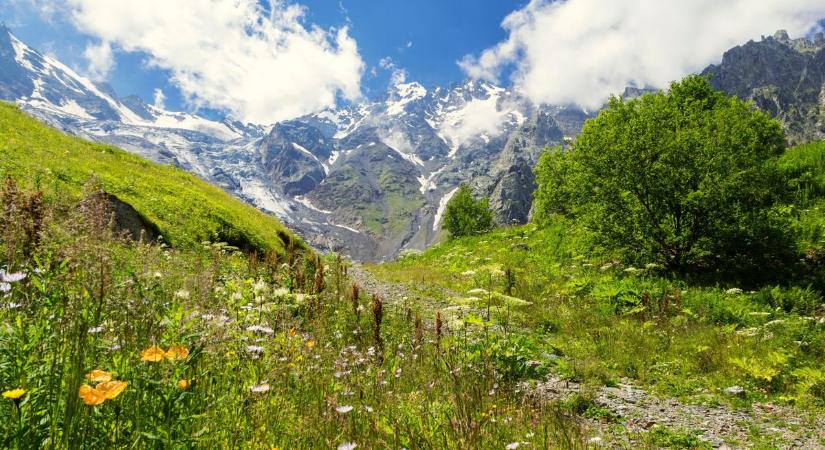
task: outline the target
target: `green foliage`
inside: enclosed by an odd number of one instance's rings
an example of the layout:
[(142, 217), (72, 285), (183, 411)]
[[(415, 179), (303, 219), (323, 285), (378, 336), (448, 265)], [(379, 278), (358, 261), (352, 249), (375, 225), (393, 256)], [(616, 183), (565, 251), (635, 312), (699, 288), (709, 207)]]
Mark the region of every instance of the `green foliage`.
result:
[(575, 393), (560, 402), (562, 408), (580, 416), (605, 422), (618, 422), (619, 418), (607, 408), (600, 405), (588, 395), (579, 393)]
[(497, 337), (490, 342), (483, 342), (483, 345), (487, 346), (496, 366), (498, 372), (506, 380), (541, 379), (549, 372), (548, 364), (541, 357), (538, 351), (538, 347), (529, 336), (516, 334)]
[(696, 431), (682, 430), (674, 430), (668, 427), (660, 425), (656, 425), (647, 434), (646, 439), (651, 445), (657, 448), (697, 449), (707, 449), (711, 448), (711, 443), (704, 442), (699, 439), (700, 432)]
[(549, 220), (555, 215), (564, 215), (572, 212), (572, 208), (576, 203), (575, 198), (576, 192), (574, 188), (576, 172), (573, 159), (568, 157), (560, 146), (543, 152), (534, 170), (537, 185), (541, 188), (534, 190), (533, 210), (534, 212), (533, 221), (541, 225), (547, 225)]
[(809, 206), (817, 200), (825, 196), (825, 142), (814, 142), (794, 147), (783, 154), (779, 162), (779, 167), (791, 181), (791, 189), (795, 196), (795, 204), (804, 207)]
[[(479, 347), (519, 340), (513, 336), (524, 335), (526, 346), (510, 345), (512, 358), (495, 359), (499, 372), (509, 372), (513, 378), (531, 378), (520, 370), (520, 361), (542, 361), (551, 374), (600, 385), (613, 383), (625, 377), (662, 394), (703, 402), (717, 394), (719, 401), (732, 401), (721, 392), (731, 385), (747, 386), (748, 401), (767, 398), (807, 405), (818, 404), (821, 383), (815, 371), (825, 363), (825, 326), (809, 316), (822, 301), (821, 293), (803, 286), (768, 286), (753, 292), (712, 286), (696, 285), (662, 276), (662, 268), (655, 265), (634, 267), (615, 262), (611, 253), (592, 246), (580, 224), (568, 217), (552, 216), (546, 226), (529, 225), (495, 230), (485, 235), (457, 238), (395, 262), (370, 268), (379, 276), (392, 281), (409, 282), (411, 286), (434, 285), (462, 295), (441, 298), (451, 306), (442, 310), (446, 323), (452, 325), (451, 315), (478, 317)], [(499, 295), (509, 287), (503, 272), (507, 268), (516, 275), (511, 295), (526, 302), (519, 306), (497, 311)], [(429, 288), (426, 295), (438, 297), (442, 290)], [(754, 374), (742, 369), (739, 363), (750, 364)], [(785, 355), (784, 363), (779, 364), (772, 354)], [(487, 303), (494, 304), (488, 319)], [(759, 377), (771, 373), (771, 381)]]
[(82, 197), (84, 185), (94, 176), (104, 190), (135, 208), (142, 217), (158, 227), (167, 243), (183, 247), (199, 246), (203, 241), (223, 241), (239, 247), (260, 252), (274, 251), (283, 252), (285, 245), (284, 240), (293, 241), (297, 248), (305, 248), (304, 244), (275, 219), (236, 199), (220, 189), (178, 168), (155, 164), (116, 148), (68, 136), (44, 125), (9, 104), (0, 102), (0, 176), (11, 176), (24, 186), (42, 190), (47, 198), (64, 200), (63, 196), (76, 201)]
[(774, 308), (778, 308), (787, 312), (792, 312), (802, 315), (813, 315), (822, 302), (822, 298), (820, 294), (809, 287), (802, 288), (796, 286), (786, 289), (776, 286), (761, 289), (756, 296), (756, 300), (764, 304)]
[(788, 361), (788, 356), (780, 351), (772, 351), (765, 355), (760, 355), (757, 357), (737, 357), (731, 359), (731, 363), (743, 371), (754, 380), (760, 382), (769, 383), (782, 372), (782, 369)]
[(489, 231), (493, 225), (493, 214), (490, 208), (488, 199), (474, 199), (471, 189), (467, 185), (462, 183), (447, 205), (444, 215), (443, 223), (442, 227), (447, 230), (453, 238), (480, 234)]
[(740, 100), (713, 90), (706, 79), (694, 76), (672, 84), (668, 93), (649, 94), (627, 101), (614, 97), (596, 119), (588, 121), (569, 154), (553, 150), (544, 155), (537, 169), (536, 216), (540, 223), (556, 213), (569, 213), (582, 222), (605, 247), (621, 251), (626, 260), (643, 263), (656, 262), (679, 274), (717, 271), (752, 277), (755, 272), (762, 274), (782, 268), (790, 248), (784, 216), (775, 212), (773, 206), (785, 200), (786, 182), (777, 167), (777, 159), (784, 151), (784, 138), (779, 123)]

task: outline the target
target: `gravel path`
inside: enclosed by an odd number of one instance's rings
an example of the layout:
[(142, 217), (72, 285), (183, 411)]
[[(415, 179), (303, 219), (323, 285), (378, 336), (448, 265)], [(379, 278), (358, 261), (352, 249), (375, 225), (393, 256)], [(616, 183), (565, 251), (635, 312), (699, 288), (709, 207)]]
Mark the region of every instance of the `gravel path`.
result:
[(441, 288), (435, 288), (442, 293), (437, 298), (420, 293), (425, 289), (415, 290), (401, 283), (386, 282), (376, 279), (373, 274), (359, 265), (353, 265), (348, 270), (348, 275), (363, 291), (377, 295), (382, 298), (386, 304), (404, 307), (408, 305), (404, 304), (417, 305), (420, 309), (433, 312), (448, 307), (449, 303), (446, 299), (453, 297), (459, 296), (459, 294), (449, 290)]
[[(610, 411), (618, 419), (614, 422), (595, 419), (585, 419), (592, 445), (610, 448), (640, 448), (640, 435), (656, 426), (666, 426), (672, 430), (695, 431), (700, 433), (699, 438), (717, 449), (749, 448), (749, 438), (755, 430), (762, 438), (761, 448), (802, 449), (825, 449), (825, 416), (802, 417), (800, 412), (789, 407), (771, 404), (754, 404), (748, 409), (736, 409), (727, 405), (710, 406), (684, 403), (674, 398), (660, 398), (634, 386), (626, 379), (616, 387), (603, 387), (593, 390), (574, 382), (553, 378), (538, 383), (524, 383), (518, 387), (525, 395), (549, 401), (564, 400), (577, 393), (590, 397), (600, 406)], [(446, 299), (459, 295), (446, 289), (427, 286), (415, 289), (399, 283), (381, 281), (363, 267), (356, 265), (349, 269), (349, 275), (364, 291), (380, 296), (387, 304), (402, 307), (414, 304), (424, 311), (435, 311), (450, 306)], [(434, 290), (441, 291), (438, 299), (421, 293)]]
[(719, 449), (747, 448), (748, 437), (755, 429), (768, 446), (759, 448), (804, 449), (825, 449), (825, 420), (822, 416), (814, 417), (801, 417), (799, 412), (784, 406), (757, 403), (748, 409), (735, 409), (726, 405), (709, 406), (683, 403), (673, 398), (660, 398), (633, 386), (627, 380), (615, 387), (604, 387), (589, 392), (580, 384), (557, 379), (549, 379), (534, 386), (522, 385), (522, 392), (546, 400), (563, 400), (576, 393), (583, 393), (618, 417), (617, 422), (620, 426), (596, 419), (587, 419), (593, 441), (615, 448), (636, 448), (639, 443), (634, 441), (633, 436), (651, 429), (656, 426), (666, 426), (672, 430), (698, 431), (700, 439)]

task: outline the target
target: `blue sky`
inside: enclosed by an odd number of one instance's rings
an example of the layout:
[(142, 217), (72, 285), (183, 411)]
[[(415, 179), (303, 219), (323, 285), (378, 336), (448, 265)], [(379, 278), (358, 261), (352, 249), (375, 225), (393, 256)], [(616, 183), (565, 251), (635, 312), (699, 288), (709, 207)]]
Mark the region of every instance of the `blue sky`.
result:
[(120, 96), (137, 94), (150, 104), (159, 98), (167, 109), (207, 112), (209, 116), (227, 114), (248, 122), (267, 124), (313, 112), (340, 101), (377, 97), (398, 80), (417, 81), (428, 87), (453, 83), (470, 77), (514, 86), (535, 103), (570, 104), (596, 109), (612, 94), (620, 94), (628, 85), (664, 88), (668, 83), (719, 61), (727, 49), (785, 28), (794, 38), (822, 30), (825, 7), (823, 0), (759, 0), (759, 9), (749, 0), (695, 0), (680, 2), (651, 0), (289, 0), (0, 0), (0, 17), (25, 43), (53, 55), (86, 75), (110, 83)]
[[(399, 67), (407, 71), (408, 79), (420, 82), (426, 86), (444, 85), (467, 78), (455, 63), (468, 53), (477, 53), (503, 39), (506, 33), (500, 26), (502, 19), (511, 12), (525, 5), (527, 1), (505, 0), (378, 0), (374, 1), (358, 0), (301, 0), (301, 4), (308, 8), (305, 20), (325, 28), (348, 26), (352, 37), (357, 41), (360, 54), (367, 66), (362, 81), (363, 93), (368, 97), (378, 96), (386, 90), (391, 73), (378, 67), (380, 59), (388, 57)], [(82, 72), (86, 64), (82, 54), (86, 44), (96, 40), (80, 32), (63, 18), (51, 17), (48, 22), (32, 7), (17, 7), (0, 7), (0, 16), (20, 39), (32, 46), (56, 56), (62, 61)], [(167, 71), (146, 67), (146, 53), (119, 52), (115, 57), (116, 62), (107, 80), (121, 96), (136, 94), (151, 104), (155, 88), (161, 88), (166, 96), (166, 107), (173, 110), (185, 109), (182, 96), (169, 81)]]
[[(467, 53), (477, 53), (505, 38), (506, 34), (499, 24), (507, 14), (524, 6), (528, 1), (502, 0), (384, 0), (378, 1), (356, 0), (342, 3), (351, 21), (352, 36), (357, 40), (364, 59), (371, 65), (376, 65), (381, 58), (389, 56), (409, 72), (409, 78), (428, 86), (448, 84), (466, 78), (456, 63)], [(310, 9), (309, 20), (329, 26), (343, 23), (340, 8), (330, 6), (334, 0), (313, 0), (304, 2)], [(388, 77), (385, 73), (373, 80), (367, 74), (367, 85), (374, 91), (386, 88)], [(406, 48), (407, 43), (412, 43), (412, 47)]]

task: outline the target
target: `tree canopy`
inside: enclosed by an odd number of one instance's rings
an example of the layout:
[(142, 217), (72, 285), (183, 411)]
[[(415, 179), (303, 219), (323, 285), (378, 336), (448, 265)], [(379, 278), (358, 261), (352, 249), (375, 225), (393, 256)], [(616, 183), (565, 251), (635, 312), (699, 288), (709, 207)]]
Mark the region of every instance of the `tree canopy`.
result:
[(535, 194), (534, 218), (540, 223), (557, 213), (573, 216), (587, 227), (599, 243), (609, 249), (621, 251), (627, 259), (658, 263), (677, 273), (713, 270), (720, 271), (767, 267), (764, 263), (782, 251), (784, 241), (781, 222), (774, 206), (782, 201), (787, 186), (775, 163), (785, 148), (785, 138), (779, 123), (748, 103), (714, 90), (704, 77), (691, 76), (671, 85), (668, 92), (649, 93), (631, 101), (613, 97), (597, 118), (588, 121), (568, 152), (555, 149), (546, 151), (536, 168), (538, 188)]

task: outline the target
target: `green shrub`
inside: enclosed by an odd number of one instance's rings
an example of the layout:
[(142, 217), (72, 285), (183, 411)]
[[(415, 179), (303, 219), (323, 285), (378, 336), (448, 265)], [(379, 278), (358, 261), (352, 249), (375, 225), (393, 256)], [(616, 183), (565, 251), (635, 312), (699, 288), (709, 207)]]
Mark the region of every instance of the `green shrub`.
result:
[(574, 393), (567, 398), (561, 401), (560, 405), (562, 409), (567, 410), (574, 414), (582, 416), (591, 419), (607, 422), (617, 422), (619, 417), (609, 409), (599, 404), (589, 395), (580, 393)]
[(488, 199), (481, 199), (477, 200), (473, 198), (472, 192), (468, 186), (462, 183), (456, 192), (447, 204), (443, 221), (443, 228), (449, 231), (451, 237), (455, 238), (480, 234), (489, 231), (493, 225), (493, 214), (490, 209)]
[(668, 427), (660, 425), (655, 425), (648, 433), (646, 437), (648, 442), (655, 447), (660, 448), (673, 448), (684, 449), (711, 448), (711, 444), (706, 442), (701, 441), (698, 437), (700, 433), (696, 431), (682, 430), (674, 430)]
[(497, 371), (507, 380), (540, 379), (549, 372), (549, 366), (539, 354), (536, 344), (528, 336), (520, 334), (510, 334), (506, 336), (497, 336), (489, 343), (485, 343), (488, 347)]

